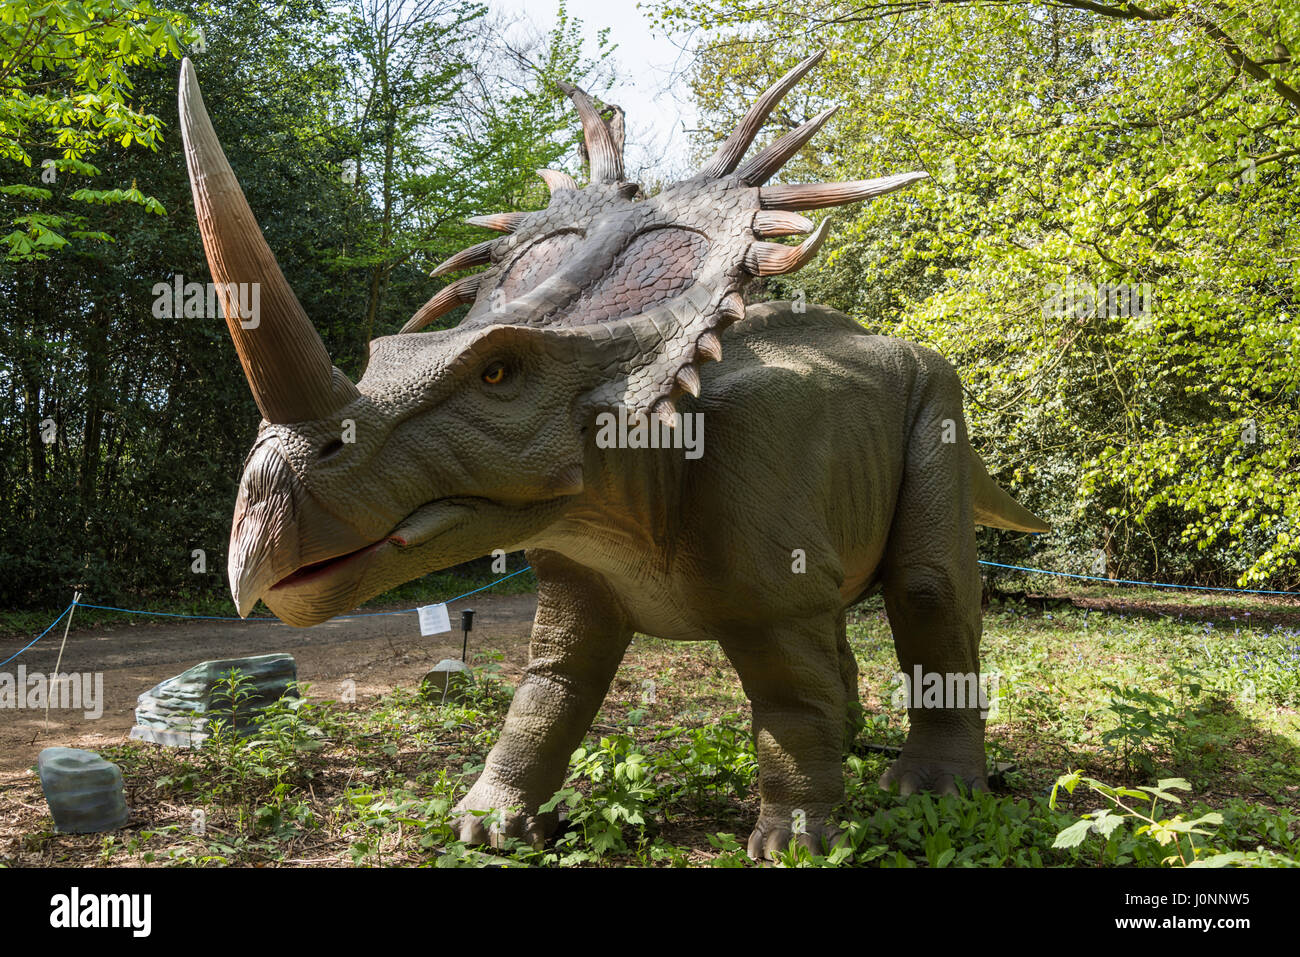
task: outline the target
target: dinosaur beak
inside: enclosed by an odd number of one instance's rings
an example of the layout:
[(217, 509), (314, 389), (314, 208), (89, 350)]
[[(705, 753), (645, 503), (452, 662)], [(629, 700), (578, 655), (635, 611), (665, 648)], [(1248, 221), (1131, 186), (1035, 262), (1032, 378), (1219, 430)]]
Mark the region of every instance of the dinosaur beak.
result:
[[(366, 569), (378, 544), (366, 538), (325, 511), (314, 500), (291, 469), (276, 438), (267, 436), (258, 442), (248, 460), (241, 481), (232, 524), (228, 553), (228, 574), (232, 595), (241, 617), (247, 617), (260, 598), (289, 625), (312, 625), (326, 616), (311, 616), (309, 608), (283, 610), (272, 594), (279, 583), (325, 577), (315, 597), (327, 604), (338, 600), (348, 607), (362, 572)], [(322, 577), (321, 568), (334, 567), (338, 573)]]
[(284, 276), (264, 238), (216, 136), (206, 110), (192, 64), (187, 58), (182, 64), (179, 88), (179, 115), (185, 154), (199, 227), (213, 281), (217, 286), (230, 333), (256, 403), (267, 422), (285, 424), (326, 418), (358, 394), (355, 387), (332, 363), (322, 342)]
[(228, 553), (228, 572), (231, 591), (240, 616), (247, 617), (258, 601), (274, 584), (292, 573), (298, 567), (297, 502), (300, 485), (272, 442), (256, 445), (248, 461), (241, 481), (232, 524)]

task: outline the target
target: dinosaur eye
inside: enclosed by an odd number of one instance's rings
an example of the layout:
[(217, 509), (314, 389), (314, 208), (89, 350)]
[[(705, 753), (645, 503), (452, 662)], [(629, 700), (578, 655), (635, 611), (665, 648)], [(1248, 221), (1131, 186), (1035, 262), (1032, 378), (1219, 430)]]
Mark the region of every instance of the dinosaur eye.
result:
[(507, 378), (507, 369), (503, 362), (497, 361), (488, 365), (482, 374), (482, 381), (490, 385), (499, 385)]

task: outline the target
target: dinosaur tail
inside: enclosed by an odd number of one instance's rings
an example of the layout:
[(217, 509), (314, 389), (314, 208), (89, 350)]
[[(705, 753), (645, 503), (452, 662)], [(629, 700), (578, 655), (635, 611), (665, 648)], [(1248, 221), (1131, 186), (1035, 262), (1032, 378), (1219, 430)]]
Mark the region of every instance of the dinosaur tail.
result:
[(990, 477), (980, 457), (968, 446), (971, 461), (972, 497), (975, 521), (977, 525), (1027, 532), (1047, 533), (1051, 530), (1049, 526), (1018, 503)]

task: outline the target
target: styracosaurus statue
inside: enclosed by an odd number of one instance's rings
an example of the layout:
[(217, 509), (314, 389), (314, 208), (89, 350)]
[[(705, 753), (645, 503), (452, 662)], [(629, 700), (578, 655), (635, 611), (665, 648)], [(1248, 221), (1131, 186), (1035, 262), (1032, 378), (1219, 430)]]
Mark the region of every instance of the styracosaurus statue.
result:
[[(873, 335), (831, 308), (778, 302), (746, 307), (742, 294), (751, 278), (791, 272), (812, 259), (827, 232), (799, 212), (880, 196), (925, 176), (917, 173), (835, 184), (765, 185), (828, 119), (828, 110), (743, 158), (774, 106), (821, 56), (799, 63), (763, 95), (699, 173), (646, 198), (623, 175), (621, 123), (609, 124), (582, 90), (565, 87), (581, 117), (591, 177), (585, 188), (562, 172), (541, 171), (552, 195), (545, 210), (484, 215), (472, 222), (505, 234), (452, 256), (433, 275), (486, 266), (442, 288), (400, 332), (372, 341), (366, 374), (355, 385), (335, 367), (272, 255), (214, 134), (190, 62), (183, 64), (178, 106), (202, 241), (241, 363), (264, 420), (245, 466), (234, 514), (228, 561), (232, 593), (242, 616), (261, 600), (284, 621), (301, 627), (323, 622), (400, 583), (500, 549), (524, 548), (540, 584), (528, 666), (485, 768), (458, 807), (460, 836), (469, 842), (543, 841), (556, 819), (538, 810), (558, 789), (634, 634), (721, 644), (751, 701), (762, 804), (747, 850), (758, 858), (798, 841), (819, 852), (835, 830), (847, 717), (858, 696), (857, 663), (846, 639), (845, 609), (881, 587), (904, 674), (977, 675), (982, 613), (974, 525), (1043, 532), (1047, 527), (996, 486), (967, 442), (958, 377), (943, 357), (918, 345)], [(975, 700), (911, 709), (907, 744), (881, 780), (906, 792), (985, 785), (984, 726)], [(599, 441), (614, 414), (667, 436), (698, 420), (708, 441), (692, 456), (677, 442)], [(234, 307), (239, 283), (260, 283), (260, 315), (247, 319)], [(471, 307), (455, 329), (420, 331), (459, 304)], [(811, 232), (800, 246), (767, 240)]]

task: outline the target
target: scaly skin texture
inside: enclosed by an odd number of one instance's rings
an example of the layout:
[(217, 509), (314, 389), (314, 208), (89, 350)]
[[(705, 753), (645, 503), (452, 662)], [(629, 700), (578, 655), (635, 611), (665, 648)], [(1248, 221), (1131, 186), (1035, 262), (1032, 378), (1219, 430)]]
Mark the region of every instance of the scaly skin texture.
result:
[[(582, 117), (593, 183), (582, 189), (565, 173), (544, 172), (554, 197), (545, 211), (484, 216), (477, 223), (510, 234), (449, 258), (434, 274), (487, 267), (440, 290), (398, 335), (374, 340), (365, 376), (355, 386), (334, 367), (265, 244), (207, 117), (191, 64), (183, 65), (179, 113), (200, 230), (216, 283), (261, 282), (266, 310), (251, 327), (228, 311), (228, 326), (264, 420), (246, 465), (232, 524), (228, 571), (241, 615), (261, 600), (286, 622), (304, 627), (328, 619), (397, 584), (499, 549), (526, 548), (540, 585), (530, 662), (484, 772), (457, 808), (465, 841), (544, 840), (556, 821), (539, 811), (559, 787), (634, 633), (721, 644), (752, 703), (762, 808), (747, 848), (753, 857), (771, 856), (794, 839), (815, 852), (825, 849), (843, 793), (841, 758), (858, 692), (856, 663), (845, 636), (845, 609), (882, 587), (903, 673), (974, 676), (979, 671), (980, 593), (974, 525), (1045, 532), (1046, 527), (994, 484), (967, 442), (957, 375), (939, 355), (913, 344), (871, 335), (833, 309), (778, 303), (747, 307), (742, 292), (752, 278), (797, 270), (813, 256), (826, 231), (797, 212), (879, 196), (925, 176), (909, 174), (841, 184), (762, 185), (828, 118), (824, 112), (742, 162), (745, 151), (782, 95), (817, 62), (819, 54), (796, 66), (760, 99), (700, 173), (645, 199), (622, 176), (620, 111), (606, 119), (581, 91), (566, 87)], [(984, 729), (975, 702), (911, 709), (911, 730), (901, 756), (881, 780), (904, 792), (985, 786)], [(680, 414), (698, 415), (699, 450), (608, 447), (601, 418), (616, 409), (686, 429)], [(420, 332), (449, 309), (469, 304), (468, 316), (454, 329)], [(813, 231), (798, 247), (764, 240)]]
[[(562, 784), (568, 754), (579, 745), (633, 631), (667, 639), (718, 641), (736, 668), (753, 707), (762, 810), (748, 846), (755, 857), (786, 847), (797, 819), (807, 821), (799, 842), (820, 852), (842, 793), (843, 730), (858, 693), (856, 664), (844, 638), (844, 610), (868, 591), (883, 586), (901, 666), (939, 672), (978, 672), (980, 585), (975, 552), (970, 470), (957, 375), (938, 354), (906, 342), (871, 336), (842, 314), (818, 306), (798, 315), (787, 302), (754, 307), (723, 339), (727, 362), (707, 367), (703, 395), (687, 409), (704, 415), (708, 454), (693, 462), (676, 450), (601, 449), (589, 442), (584, 461), (585, 488), (547, 528), (524, 543), (541, 585), (531, 664), (481, 778), (458, 807), (463, 812), (509, 808), (503, 835), (537, 837), (547, 826), (534, 812)], [(904, 753), (883, 779), (904, 791), (986, 786), (982, 722), (976, 710), (915, 709)], [(481, 817), (469, 815), (461, 827), (465, 840), (488, 839)], [(945, 422), (960, 424), (957, 443), (942, 442)], [(807, 554), (806, 572), (792, 571), (795, 548)]]

